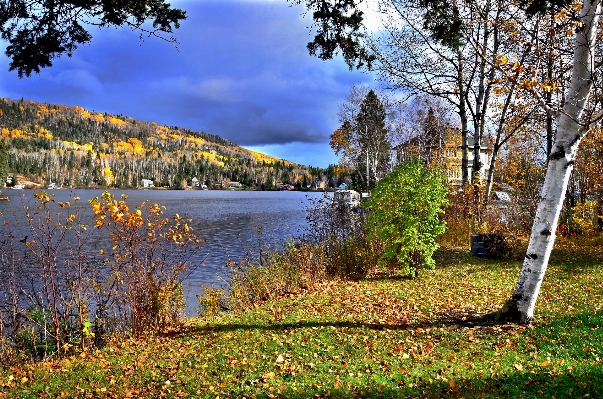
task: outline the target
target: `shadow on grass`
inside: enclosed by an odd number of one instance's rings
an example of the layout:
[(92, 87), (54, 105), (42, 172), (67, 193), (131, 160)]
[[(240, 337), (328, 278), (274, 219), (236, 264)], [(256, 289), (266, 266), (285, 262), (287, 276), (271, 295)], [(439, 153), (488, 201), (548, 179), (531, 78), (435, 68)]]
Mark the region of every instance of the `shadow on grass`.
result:
[(481, 334), (500, 335), (510, 330), (517, 328), (516, 324), (496, 320), (489, 314), (479, 314), (472, 310), (464, 310), (449, 309), (448, 311), (438, 314), (435, 321), (413, 322), (395, 324), (389, 323), (374, 323), (358, 321), (313, 321), (303, 320), (296, 322), (290, 322), (268, 321), (264, 323), (234, 323), (219, 325), (211, 325), (188, 327), (183, 331), (176, 330), (164, 333), (168, 336), (177, 336), (191, 333), (222, 332), (241, 330), (285, 331), (289, 330), (300, 329), (333, 327), (335, 328), (366, 329), (378, 331), (391, 330), (409, 330), (445, 327), (470, 328), (479, 328)]
[(603, 261), (603, 255), (598, 250), (594, 250), (586, 246), (574, 247), (567, 247), (566, 245), (554, 248), (548, 265), (561, 267), (565, 271), (571, 272), (578, 269), (587, 268), (599, 267)]
[[(585, 311), (559, 317), (522, 331), (533, 339), (528, 341), (536, 345), (540, 350), (554, 353), (553, 349), (560, 346), (576, 348), (563, 355), (553, 356), (551, 361), (526, 363), (521, 366), (500, 367), (494, 371), (475, 362), (470, 368), (470, 376), (460, 377), (448, 373), (446, 381), (439, 378), (437, 373), (414, 374), (412, 369), (391, 370), (367, 382), (350, 381), (345, 373), (339, 377), (326, 375), (324, 380), (305, 385), (303, 393), (295, 389), (294, 384), (283, 383), (276, 397), (300, 399), (309, 397), (326, 398), (403, 398), (412, 397), (435, 398), (461, 397), (468, 398), (494, 398), (509, 397), (536, 398), (603, 397), (603, 367), (595, 356), (600, 353), (603, 340), (596, 336), (602, 334), (603, 317), (601, 312), (589, 312)], [(439, 327), (480, 327), (480, 334), (501, 335), (519, 327), (513, 324), (500, 324), (484, 316), (471, 311), (454, 310), (438, 315), (433, 322), (393, 324), (336, 321), (302, 321), (295, 323), (239, 323), (216, 326), (198, 327), (188, 331), (195, 333), (242, 330), (284, 330), (326, 327), (379, 330), (400, 330)], [(263, 389), (256, 381), (241, 381), (241, 383), (255, 385), (250, 389), (253, 397), (275, 397), (275, 392)], [(584, 348), (587, 336), (594, 344), (594, 353)], [(569, 345), (571, 341), (580, 341), (575, 345)], [(449, 369), (454, 373), (454, 363)]]
[(433, 257), (436, 262), (437, 267), (452, 267), (468, 263), (475, 259), (480, 259), (471, 256), (470, 248), (453, 248), (441, 247), (434, 253)]
[(408, 276), (398, 274), (396, 270), (380, 270), (372, 272), (369, 276), (362, 279), (362, 281), (409, 281), (413, 279)]

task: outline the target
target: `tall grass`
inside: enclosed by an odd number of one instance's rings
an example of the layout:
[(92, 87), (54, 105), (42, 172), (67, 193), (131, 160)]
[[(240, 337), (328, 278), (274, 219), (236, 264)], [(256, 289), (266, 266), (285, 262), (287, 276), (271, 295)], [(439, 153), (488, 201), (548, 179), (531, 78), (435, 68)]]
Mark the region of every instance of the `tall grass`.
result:
[(326, 195), (318, 199), (310, 199), (310, 206), (306, 209), (308, 226), (301, 237), (287, 243), (282, 251), (278, 252), (270, 248), (260, 246), (256, 257), (249, 253), (243, 259), (229, 261), (232, 273), (227, 290), (218, 291), (214, 288), (205, 288), (205, 294), (198, 297), (200, 304), (200, 313), (204, 315), (214, 315), (219, 308), (240, 311), (288, 294), (310, 289), (320, 282), (330, 279), (346, 279), (357, 280), (363, 278), (376, 265), (380, 252), (380, 246), (367, 240), (364, 228), (365, 215), (362, 210), (334, 202), (331, 197)]
[(447, 224), (447, 229), (438, 239), (439, 244), (445, 248), (455, 248), (470, 251), (472, 234), (493, 234), (504, 238), (506, 248), (505, 255), (514, 258), (522, 256), (527, 244), (531, 224), (526, 221), (526, 211), (514, 201), (505, 202), (491, 201), (485, 206), (482, 199), (483, 192), (480, 186), (466, 188), (463, 192), (457, 189), (451, 190), (448, 197), (449, 203), (443, 216)]

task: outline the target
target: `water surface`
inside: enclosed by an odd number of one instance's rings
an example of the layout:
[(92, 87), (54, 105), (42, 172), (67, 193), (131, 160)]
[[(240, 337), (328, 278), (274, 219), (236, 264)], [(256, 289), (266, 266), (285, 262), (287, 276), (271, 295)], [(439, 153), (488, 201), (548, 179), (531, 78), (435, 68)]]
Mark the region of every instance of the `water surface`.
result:
[[(201, 284), (219, 286), (225, 286), (231, 271), (226, 265), (228, 259), (240, 260), (247, 252), (257, 256), (259, 241), (280, 248), (287, 240), (301, 235), (306, 225), (305, 216), (309, 197), (319, 197), (321, 193), (305, 193), (293, 191), (264, 192), (258, 191), (197, 190), (193, 191), (175, 190), (110, 190), (118, 200), (121, 194), (128, 194), (128, 205), (133, 206), (138, 205), (146, 200), (166, 207), (165, 216), (172, 216), (177, 213), (184, 217), (192, 219), (191, 225), (196, 233), (207, 242), (190, 257), (190, 271), (185, 278), (185, 290), (187, 301), (187, 314), (193, 314), (197, 307), (195, 296), (201, 289)], [(1, 196), (8, 196), (11, 201), (0, 201), (0, 209), (5, 220), (9, 220), (12, 231), (24, 236), (28, 235), (23, 206), (35, 207), (33, 195), (39, 190), (4, 190)], [(102, 190), (47, 190), (55, 196), (55, 201), (69, 201), (73, 196), (81, 197), (80, 201), (82, 220), (89, 219), (91, 224), (92, 213), (87, 200), (102, 194)], [(87, 238), (86, 244), (91, 253), (96, 253), (104, 245), (101, 238), (92, 235)], [(261, 235), (257, 232), (261, 226)]]

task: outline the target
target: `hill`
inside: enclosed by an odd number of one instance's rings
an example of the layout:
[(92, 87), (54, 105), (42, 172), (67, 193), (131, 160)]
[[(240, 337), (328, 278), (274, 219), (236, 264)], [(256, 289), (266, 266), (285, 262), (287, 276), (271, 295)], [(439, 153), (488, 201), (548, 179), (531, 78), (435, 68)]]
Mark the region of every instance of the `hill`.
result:
[(125, 116), (90, 111), (78, 106), (74, 107), (23, 100), (0, 99), (0, 137), (6, 142), (7, 174), (16, 174), (43, 185), (53, 182), (59, 186), (74, 187), (86, 187), (109, 186), (118, 188), (141, 187), (143, 179), (153, 180), (155, 187), (177, 188), (192, 184), (193, 177), (209, 187), (227, 187), (232, 180), (246, 186), (261, 189), (276, 188), (277, 183), (288, 183), (300, 188), (324, 179), (329, 174), (334, 179), (335, 174), (321, 168), (311, 168), (246, 149), (216, 135), (170, 126), (136, 120)]

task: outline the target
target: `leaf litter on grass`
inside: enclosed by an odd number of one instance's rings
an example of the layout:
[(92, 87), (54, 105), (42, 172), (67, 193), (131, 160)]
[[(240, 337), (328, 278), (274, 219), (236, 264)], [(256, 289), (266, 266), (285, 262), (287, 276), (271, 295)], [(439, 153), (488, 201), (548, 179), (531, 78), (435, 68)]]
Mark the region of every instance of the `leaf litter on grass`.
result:
[(358, 282), (328, 282), (312, 292), (284, 297), (238, 315), (224, 314), (213, 318), (190, 320), (167, 334), (138, 341), (114, 342), (103, 349), (82, 356), (0, 372), (0, 398), (29, 397), (249, 397), (503, 397), (602, 396), (603, 333), (601, 310), (602, 287), (601, 259), (596, 256), (572, 266), (554, 258), (544, 284), (534, 327), (493, 323), (482, 316), (500, 308), (511, 291), (520, 266), (520, 262), (483, 260), (456, 254), (448, 264), (441, 253), (439, 267), (411, 280), (383, 273)]

